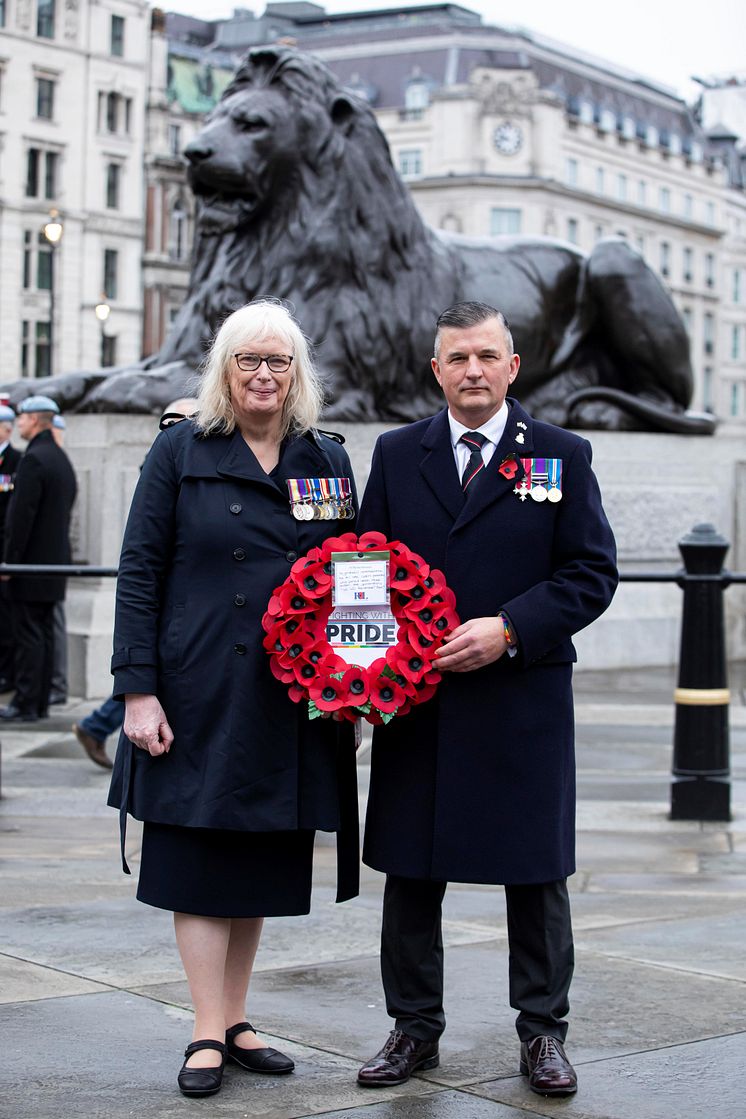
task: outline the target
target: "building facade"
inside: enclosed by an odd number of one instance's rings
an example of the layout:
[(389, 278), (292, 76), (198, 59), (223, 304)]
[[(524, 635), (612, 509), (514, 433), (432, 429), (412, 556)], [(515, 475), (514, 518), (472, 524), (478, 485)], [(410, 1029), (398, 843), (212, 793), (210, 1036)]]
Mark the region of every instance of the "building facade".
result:
[(150, 18), (149, 6), (140, 0), (4, 0), (0, 5), (0, 339), (2, 343), (2, 381), (134, 361), (140, 357), (144, 131)]

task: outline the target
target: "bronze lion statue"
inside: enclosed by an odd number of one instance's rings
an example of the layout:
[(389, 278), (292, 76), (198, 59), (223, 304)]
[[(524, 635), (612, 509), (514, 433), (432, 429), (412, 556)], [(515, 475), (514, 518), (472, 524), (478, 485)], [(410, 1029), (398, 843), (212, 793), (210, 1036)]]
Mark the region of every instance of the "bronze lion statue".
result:
[(328, 390), (327, 419), (402, 421), (427, 415), (441, 404), (430, 368), (435, 320), (442, 309), (460, 300), (480, 300), (501, 308), (510, 322), (522, 361), (516, 394), (536, 416), (565, 426), (712, 432), (714, 417), (687, 413), (693, 385), (686, 331), (669, 295), (639, 255), (619, 238), (599, 242), (588, 257), (571, 244), (546, 238), (504, 237), (472, 239), (428, 228), (392, 164), (388, 145), (369, 106), (344, 90), (330, 70), (312, 56), (283, 46), (251, 50), (197, 138), (186, 148), (189, 181), (198, 203), (192, 273), (187, 298), (161, 351), (135, 369), (63, 376), (32, 386), (84, 411), (152, 411), (180, 393), (201, 363), (208, 340), (227, 313), (256, 296), (286, 300), (314, 344)]

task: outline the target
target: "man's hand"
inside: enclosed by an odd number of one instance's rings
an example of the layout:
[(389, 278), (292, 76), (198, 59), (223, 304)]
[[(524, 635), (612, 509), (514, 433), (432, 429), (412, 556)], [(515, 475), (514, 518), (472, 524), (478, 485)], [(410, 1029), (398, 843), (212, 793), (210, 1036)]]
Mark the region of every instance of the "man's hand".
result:
[(124, 733), (135, 746), (148, 752), (154, 757), (169, 752), (174, 736), (166, 718), (165, 713), (156, 696), (149, 694), (126, 694), (125, 699)]
[(469, 620), (458, 627), (446, 638), (444, 644), (437, 652), (433, 667), (440, 671), (465, 672), (480, 668), (497, 660), (505, 653), (508, 648), (501, 619), (497, 617), (483, 617)]

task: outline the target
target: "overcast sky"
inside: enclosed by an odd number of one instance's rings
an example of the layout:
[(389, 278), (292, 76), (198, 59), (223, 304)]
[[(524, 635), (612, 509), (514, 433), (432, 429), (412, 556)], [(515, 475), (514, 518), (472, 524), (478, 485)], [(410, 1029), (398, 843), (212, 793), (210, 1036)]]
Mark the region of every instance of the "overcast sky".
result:
[[(696, 96), (698, 87), (690, 82), (691, 75), (703, 77), (737, 73), (746, 78), (746, 3), (742, 0), (704, 0), (687, 4), (679, 0), (620, 0), (610, 3), (598, 0), (484, 0), (463, 0), (463, 6), (480, 12), (487, 23), (525, 27), (618, 64), (674, 88), (679, 95), (691, 100)], [(162, 7), (213, 20), (229, 16), (235, 7), (249, 8), (257, 15), (264, 11), (265, 0), (176, 0)], [(402, 6), (418, 6), (414, 3), (395, 5), (389, 0), (317, 0), (330, 13)]]

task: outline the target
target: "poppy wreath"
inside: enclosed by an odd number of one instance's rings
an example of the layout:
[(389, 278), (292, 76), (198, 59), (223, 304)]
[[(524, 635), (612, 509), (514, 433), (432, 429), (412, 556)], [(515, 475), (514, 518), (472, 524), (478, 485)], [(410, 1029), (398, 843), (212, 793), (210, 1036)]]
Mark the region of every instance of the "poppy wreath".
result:
[[(263, 644), (269, 655), (271, 671), (277, 679), (288, 686), (290, 698), (295, 702), (308, 701), (309, 718), (325, 717), (353, 721), (361, 716), (373, 724), (384, 724), (432, 697), (442, 676), (433, 668), (434, 656), (448, 634), (459, 624), (454, 593), (446, 585), (444, 575), (398, 541), (389, 541), (379, 532), (367, 532), (358, 538), (353, 532), (330, 538), (295, 562), (285, 583), (274, 590), (261, 622), (266, 633)], [(391, 607), (398, 626), (398, 642), (367, 667), (351, 666), (332, 650), (325, 632), (332, 605), (332, 553), (376, 551), (389, 550)]]

